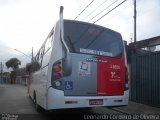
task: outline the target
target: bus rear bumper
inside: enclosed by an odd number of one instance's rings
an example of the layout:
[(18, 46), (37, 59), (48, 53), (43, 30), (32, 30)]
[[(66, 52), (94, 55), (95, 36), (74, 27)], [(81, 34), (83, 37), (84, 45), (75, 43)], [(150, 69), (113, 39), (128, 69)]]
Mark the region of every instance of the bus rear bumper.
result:
[(82, 96), (64, 96), (64, 92), (62, 91), (51, 88), (51, 89), (48, 90), (48, 95), (47, 106), (47, 110), (59, 109), (72, 108), (81, 108), (90, 107), (107, 106), (115, 106), (128, 105), (129, 97), (129, 92), (127, 91), (125, 91), (123, 96), (88, 96), (90, 97)]

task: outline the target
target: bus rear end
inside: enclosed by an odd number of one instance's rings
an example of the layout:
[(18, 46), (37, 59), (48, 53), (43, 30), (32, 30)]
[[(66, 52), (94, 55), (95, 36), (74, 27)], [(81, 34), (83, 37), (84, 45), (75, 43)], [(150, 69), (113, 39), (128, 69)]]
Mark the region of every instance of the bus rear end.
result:
[[(107, 106), (128, 105), (128, 76), (124, 45), (120, 34), (116, 32), (106, 28), (92, 24), (82, 22), (74, 21), (64, 20), (64, 40), (69, 49), (69, 63), (66, 63), (66, 58), (61, 59), (54, 63), (52, 67), (52, 78), (51, 80), (54, 91), (51, 93), (55, 96), (53, 100), (53, 104), (50, 104), (51, 100), (49, 103), (51, 107), (56, 109), (61, 108), (75, 108), (84, 107)], [(66, 64), (70, 64), (70, 68), (66, 70)]]

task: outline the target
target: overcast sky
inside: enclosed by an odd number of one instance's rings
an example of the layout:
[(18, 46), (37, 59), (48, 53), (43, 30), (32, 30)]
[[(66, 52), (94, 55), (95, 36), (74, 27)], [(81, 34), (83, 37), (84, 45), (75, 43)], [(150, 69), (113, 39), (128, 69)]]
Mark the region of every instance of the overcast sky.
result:
[[(9, 58), (16, 57), (21, 60), (23, 67), (28, 62), (30, 62), (30, 59), (24, 55), (14, 50), (17, 49), (23, 52), (28, 55), (31, 55), (31, 50), (33, 46), (35, 54), (41, 45), (59, 17), (59, 8), (61, 5), (64, 6), (64, 19), (73, 19), (93, 0), (0, 0), (0, 58), (0, 62), (2, 61), (4, 64)], [(152, 37), (159, 36), (160, 26), (159, 22), (160, 20), (160, 0), (137, 0), (137, 40), (141, 40)], [(96, 23), (97, 24), (110, 28), (121, 33), (124, 40), (130, 42), (133, 35), (133, 0), (128, 0), (118, 8), (112, 12)], [(88, 21), (92, 23), (104, 14), (124, 0), (96, 0), (76, 19), (79, 20)], [(111, 4), (113, 5), (93, 19), (92, 18), (96, 15), (101, 11)], [(97, 6), (100, 6), (96, 11), (90, 14)], [(103, 6), (101, 4), (104, 2)], [(88, 20), (92, 19), (91, 21)]]

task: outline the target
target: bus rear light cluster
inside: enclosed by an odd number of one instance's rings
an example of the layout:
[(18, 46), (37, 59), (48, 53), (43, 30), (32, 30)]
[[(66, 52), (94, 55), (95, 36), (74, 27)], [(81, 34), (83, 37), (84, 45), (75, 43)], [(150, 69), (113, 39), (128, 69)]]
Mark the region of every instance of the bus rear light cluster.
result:
[(61, 72), (62, 74), (61, 63), (62, 62), (58, 62), (54, 65), (53, 66), (53, 72), (54, 80), (60, 79), (62, 77)]
[(53, 86), (57, 88), (58, 86), (58, 88), (61, 87), (62, 83), (61, 78), (63, 77), (62, 72), (62, 62), (63, 61), (59, 60), (53, 64), (52, 69), (52, 81), (51, 82)]
[(125, 72), (125, 79), (127, 83), (129, 79), (129, 77), (128, 79), (129, 75), (129, 74), (127, 70)]
[(127, 67), (125, 67), (125, 87), (124, 85), (125, 90), (128, 90), (129, 86), (128, 81), (129, 83), (129, 75)]

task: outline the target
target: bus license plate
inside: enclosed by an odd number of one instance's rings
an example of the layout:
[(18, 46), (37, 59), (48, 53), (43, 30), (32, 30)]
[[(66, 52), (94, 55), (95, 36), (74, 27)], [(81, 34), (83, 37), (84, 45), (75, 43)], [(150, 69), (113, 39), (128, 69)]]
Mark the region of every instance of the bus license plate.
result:
[(92, 105), (103, 105), (103, 99), (91, 99), (90, 101), (89, 99), (89, 104)]

